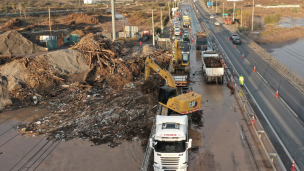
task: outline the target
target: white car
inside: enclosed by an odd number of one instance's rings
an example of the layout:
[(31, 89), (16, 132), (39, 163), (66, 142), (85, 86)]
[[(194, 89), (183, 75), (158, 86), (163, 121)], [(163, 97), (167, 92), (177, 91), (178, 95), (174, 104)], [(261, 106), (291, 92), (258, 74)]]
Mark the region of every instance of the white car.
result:
[(220, 26), (220, 22), (217, 21), (213, 24), (215, 24), (215, 26)]
[(211, 20), (212, 19), (216, 17), (214, 15), (210, 15)]
[(179, 36), (181, 31), (180, 28), (175, 28), (175, 35)]

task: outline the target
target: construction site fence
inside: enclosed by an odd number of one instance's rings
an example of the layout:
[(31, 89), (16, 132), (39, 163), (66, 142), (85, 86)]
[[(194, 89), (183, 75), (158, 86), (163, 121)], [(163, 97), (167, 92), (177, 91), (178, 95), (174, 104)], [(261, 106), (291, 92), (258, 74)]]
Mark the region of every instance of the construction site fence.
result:
[[(243, 92), (238, 86), (234, 77), (238, 75), (234, 74), (230, 74), (234, 72), (234, 68), (227, 55), (220, 55), (225, 66), (225, 72), (228, 76), (226, 77), (230, 78), (230, 83), (233, 87), (237, 87), (236, 89), (238, 93), (239, 98), (242, 103), (242, 108), (245, 112), (247, 115), (247, 122), (251, 122), (253, 116), (254, 118), (255, 116), (256, 123), (253, 127), (255, 134), (259, 137), (259, 141), (262, 146), (264, 151), (267, 155), (267, 157), (272, 166), (274, 170), (280, 169), (278, 170), (286, 170), (283, 164), (281, 159), (273, 146), (273, 145), (268, 136), (264, 130), (259, 120), (256, 116), (250, 104), (245, 96), (240, 94), (243, 94)], [(199, 13), (196, 7), (192, 1), (190, 1), (198, 20), (202, 28), (206, 32), (208, 40), (215, 48), (219, 53), (224, 54), (224, 50), (221, 47), (218, 42), (210, 31), (203, 19), (201, 15)], [(261, 137), (262, 133), (265, 137), (262, 141)], [(255, 162), (252, 161), (254, 166), (258, 167), (255, 163)], [(206, 8), (204, 9), (208, 12)]]

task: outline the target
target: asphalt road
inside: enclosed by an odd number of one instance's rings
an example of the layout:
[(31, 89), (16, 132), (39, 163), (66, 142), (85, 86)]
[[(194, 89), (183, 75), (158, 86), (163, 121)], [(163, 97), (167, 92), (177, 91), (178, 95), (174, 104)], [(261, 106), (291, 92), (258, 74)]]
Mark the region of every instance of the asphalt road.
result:
[[(209, 15), (201, 6), (198, 2), (194, 2), (199, 11), (202, 15), (208, 26), (215, 36), (238, 73), (244, 76), (245, 80), (245, 84), (248, 90), (248, 94), (254, 98), (251, 101), (258, 117), (284, 163), (285, 167), (289, 170), (291, 167), (291, 161), (285, 152), (284, 148), (276, 137), (271, 128), (266, 121), (268, 120), (274, 129), (276, 133), (290, 154), (292, 158), (296, 160), (296, 163), (300, 170), (304, 170), (304, 127), (303, 123), (304, 117), (304, 95), (291, 84), (283, 77), (279, 74), (257, 55), (244, 43), (241, 45), (236, 45), (236, 49), (233, 48), (233, 44), (227, 40), (231, 33), (224, 26), (217, 27), (213, 25), (214, 21), (210, 20)], [(279, 94), (281, 98), (275, 98), (275, 90), (279, 90)], [(253, 73), (253, 67), (256, 66), (258, 73)], [(246, 59), (242, 59), (241, 54), (244, 54)], [(290, 109), (291, 108), (296, 113), (293, 113)], [(262, 112), (258, 111), (260, 107)], [(257, 105), (254, 104), (255, 101)]]

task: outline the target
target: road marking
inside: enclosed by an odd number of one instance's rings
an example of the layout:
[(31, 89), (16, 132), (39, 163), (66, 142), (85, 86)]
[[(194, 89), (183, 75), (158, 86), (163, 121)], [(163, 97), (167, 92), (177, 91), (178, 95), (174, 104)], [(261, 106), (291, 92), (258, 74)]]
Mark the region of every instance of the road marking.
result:
[(265, 83), (269, 85), (267, 81), (261, 76), (259, 72), (256, 73), (262, 78)]
[(280, 97), (279, 97), (281, 101), (282, 99), (282, 102), (290, 109), (288, 110), (292, 110), (291, 111), (298, 119), (298, 115), (287, 105), (287, 103)]
[(240, 52), (236, 47), (236, 49), (240, 54)]
[(245, 60), (251, 67), (251, 63), (246, 59)]

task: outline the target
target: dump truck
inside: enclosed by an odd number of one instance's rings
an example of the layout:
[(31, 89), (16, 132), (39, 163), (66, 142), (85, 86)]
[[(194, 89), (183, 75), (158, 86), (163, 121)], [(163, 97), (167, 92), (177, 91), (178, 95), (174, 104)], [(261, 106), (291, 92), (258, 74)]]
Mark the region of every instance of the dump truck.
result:
[(180, 41), (176, 39), (174, 43), (174, 48), (173, 53), (174, 53), (169, 65), (169, 70), (175, 80), (176, 86), (187, 86), (189, 77), (190, 67), (190, 54), (189, 52), (191, 47), (189, 41)]
[(201, 52), (202, 60), (203, 75), (206, 82), (206, 83), (210, 83), (223, 84), (224, 70), (224, 66), (219, 53), (214, 51), (208, 50), (207, 51), (203, 51)]
[(185, 28), (189, 28), (189, 27), (191, 24), (191, 18), (187, 15), (185, 15), (182, 17), (183, 21), (183, 27)]
[(178, 95), (175, 82), (170, 72), (165, 69), (155, 61), (152, 57), (148, 56), (146, 59), (145, 64), (145, 80), (147, 80), (149, 76), (151, 67), (157, 74), (158, 74), (163, 77), (166, 81), (166, 85), (162, 87), (159, 88), (159, 102), (162, 106), (162, 115), (167, 115), (169, 109), (179, 114), (187, 114), (192, 113), (200, 109), (201, 107), (202, 96), (200, 94), (193, 92)]
[(175, 170), (176, 171), (186, 171), (188, 167), (188, 151), (192, 145), (192, 138), (189, 139), (188, 130), (188, 119), (187, 115), (179, 116), (166, 116), (156, 115), (155, 130), (155, 134), (149, 140), (149, 146), (153, 149), (154, 155), (154, 162), (153, 166), (155, 171)]
[(195, 36), (196, 50), (201, 50), (199, 51), (207, 50), (208, 46), (208, 42), (207, 37), (205, 32), (197, 32), (196, 31)]

